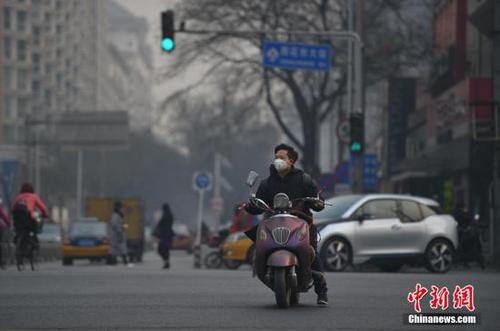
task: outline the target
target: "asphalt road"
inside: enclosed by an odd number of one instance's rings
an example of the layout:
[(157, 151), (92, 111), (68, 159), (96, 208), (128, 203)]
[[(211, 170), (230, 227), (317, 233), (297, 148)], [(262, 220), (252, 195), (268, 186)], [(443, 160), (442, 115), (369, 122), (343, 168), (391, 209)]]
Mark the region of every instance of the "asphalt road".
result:
[[(192, 257), (176, 251), (172, 259), (172, 270), (161, 270), (159, 257), (152, 253), (147, 254), (144, 263), (130, 268), (122, 266), (108, 266), (81, 261), (70, 267), (64, 267), (55, 262), (41, 264), (39, 271), (18, 272), (12, 266), (6, 271), (0, 271), (0, 330), (166, 330), (369, 330), (461, 330), (466, 328), (473, 330), (500, 330), (500, 274), (492, 272), (481, 272), (476, 270), (454, 271), (444, 275), (435, 275), (419, 269), (396, 273), (361, 272), (327, 273), (330, 303), (328, 307), (316, 306), (314, 292), (302, 295), (300, 305), (284, 311), (275, 306), (273, 293), (253, 277), (248, 266), (244, 266), (237, 270), (193, 270)], [(456, 286), (475, 285), (475, 313), (480, 314), (481, 324), (473, 326), (410, 326), (403, 323), (404, 315), (413, 312), (413, 305), (406, 300), (409, 291), (414, 291), (417, 281), (430, 289), (431, 285), (448, 286), (451, 293)], [(429, 298), (425, 297), (421, 302), (424, 311), (429, 311)], [(450, 308), (447, 312), (457, 312)], [(450, 306), (453, 299), (450, 293)]]

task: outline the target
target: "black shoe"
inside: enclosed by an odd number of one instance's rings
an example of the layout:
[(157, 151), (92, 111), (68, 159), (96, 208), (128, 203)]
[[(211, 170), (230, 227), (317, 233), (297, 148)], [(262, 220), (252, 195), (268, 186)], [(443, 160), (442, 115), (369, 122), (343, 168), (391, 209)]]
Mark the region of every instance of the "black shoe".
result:
[(170, 267), (170, 266), (169, 262), (165, 262), (163, 268), (164, 269), (169, 269)]
[(320, 305), (328, 305), (328, 298), (326, 293), (321, 293), (323, 294), (318, 294), (317, 300), (317, 304)]

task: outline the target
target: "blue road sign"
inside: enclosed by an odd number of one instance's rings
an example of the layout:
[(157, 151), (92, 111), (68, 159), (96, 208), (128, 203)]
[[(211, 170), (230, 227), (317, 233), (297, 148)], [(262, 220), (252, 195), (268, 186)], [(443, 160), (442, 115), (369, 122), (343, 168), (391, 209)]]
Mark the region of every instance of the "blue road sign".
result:
[(379, 166), (377, 158), (377, 155), (373, 154), (364, 154), (364, 174), (363, 179), (364, 189), (367, 191), (375, 190), (378, 185), (378, 178), (377, 174)]
[[(376, 154), (365, 154), (363, 160), (363, 190), (369, 192), (377, 190), (379, 182), (378, 176), (379, 164)], [(355, 163), (358, 158), (359, 157), (355, 155), (351, 155), (351, 162), (349, 166), (350, 169), (353, 169)]]
[(204, 190), (209, 190), (211, 189), (212, 181), (212, 177), (211, 173), (207, 172), (196, 172), (193, 177), (193, 185), (194, 189), (199, 191)]
[(296, 69), (300, 69), (326, 71), (330, 71), (332, 52), (331, 45), (319, 45), (296, 43), (275, 42), (271, 41), (265, 41), (263, 47), (263, 63), (264, 67), (273, 68)]

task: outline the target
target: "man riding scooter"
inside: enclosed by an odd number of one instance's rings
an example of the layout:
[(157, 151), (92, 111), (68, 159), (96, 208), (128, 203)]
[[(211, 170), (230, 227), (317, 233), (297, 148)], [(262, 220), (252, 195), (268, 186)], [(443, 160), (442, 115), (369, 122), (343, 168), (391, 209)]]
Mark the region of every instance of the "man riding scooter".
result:
[[(314, 197), (318, 196), (318, 188), (310, 176), (301, 170), (294, 167), (299, 155), (292, 146), (281, 144), (275, 147), (275, 159), (270, 168), (270, 176), (261, 182), (256, 193), (255, 197), (262, 200), (269, 205), (272, 205), (275, 195), (279, 193), (284, 193), (289, 197), (291, 201), (309, 197)], [(310, 244), (316, 252), (314, 260), (312, 265), (314, 286), (317, 297), (317, 303), (320, 305), (328, 305), (327, 290), (327, 286), (323, 271), (323, 267), (317, 251), (317, 232), (312, 220), (312, 216), (310, 209), (317, 211), (321, 211), (324, 207), (324, 203), (322, 199), (314, 202), (304, 202), (297, 206), (293, 206), (295, 210), (298, 210), (308, 218)], [(256, 215), (264, 211), (250, 202), (245, 208), (247, 212)], [(254, 241), (256, 240), (257, 227), (254, 227), (245, 233)]]

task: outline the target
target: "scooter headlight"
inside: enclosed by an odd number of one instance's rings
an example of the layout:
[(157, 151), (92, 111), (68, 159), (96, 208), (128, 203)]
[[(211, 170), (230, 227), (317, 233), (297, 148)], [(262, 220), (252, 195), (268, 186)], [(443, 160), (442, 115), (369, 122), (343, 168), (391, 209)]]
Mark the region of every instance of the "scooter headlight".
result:
[(305, 240), (303, 239), (306, 237), (307, 231), (307, 226), (302, 226), (297, 232), (297, 237), (299, 241)]
[(286, 194), (282, 193), (277, 193), (279, 194), (276, 194), (273, 200), (273, 206), (275, 210), (286, 210), (290, 208), (291, 206), (290, 200), (288, 196)]
[(258, 240), (259, 240), (263, 241), (267, 239), (267, 234), (265, 228), (262, 227), (259, 231), (258, 234)]

